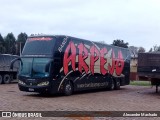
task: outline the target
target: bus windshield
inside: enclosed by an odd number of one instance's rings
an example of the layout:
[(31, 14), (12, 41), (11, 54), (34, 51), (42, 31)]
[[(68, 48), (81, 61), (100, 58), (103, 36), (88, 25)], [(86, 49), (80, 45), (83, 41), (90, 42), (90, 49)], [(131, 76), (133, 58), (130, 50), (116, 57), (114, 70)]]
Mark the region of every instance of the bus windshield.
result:
[(23, 52), (22, 50), (22, 55), (50, 55), (52, 54), (55, 42), (55, 38), (51, 37), (34, 37), (32, 38), (28, 38), (24, 47)]
[(19, 75), (29, 77), (48, 77), (49, 75), (49, 69), (47, 73), (45, 70), (47, 63), (51, 60), (48, 58), (22, 58), (21, 71), (20, 69)]

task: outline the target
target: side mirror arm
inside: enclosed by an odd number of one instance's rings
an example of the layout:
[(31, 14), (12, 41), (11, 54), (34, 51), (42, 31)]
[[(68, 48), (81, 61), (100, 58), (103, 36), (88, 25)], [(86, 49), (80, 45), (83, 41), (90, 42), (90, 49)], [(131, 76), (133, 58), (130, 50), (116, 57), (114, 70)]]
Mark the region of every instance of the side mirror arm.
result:
[(54, 61), (52, 60), (51, 60), (46, 64), (45, 69), (45, 71), (48, 71), (50, 63)]
[(21, 62), (21, 58), (19, 57), (20, 58), (16, 58), (11, 61), (10, 68), (11, 69), (13, 70), (13, 66), (16, 61), (20, 60)]

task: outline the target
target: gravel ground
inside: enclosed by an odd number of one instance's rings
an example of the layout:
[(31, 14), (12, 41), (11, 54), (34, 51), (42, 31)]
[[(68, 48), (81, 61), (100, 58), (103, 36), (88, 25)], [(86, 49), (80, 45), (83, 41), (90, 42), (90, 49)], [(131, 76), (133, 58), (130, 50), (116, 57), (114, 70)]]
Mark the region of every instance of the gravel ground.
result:
[[(71, 96), (55, 95), (50, 96), (46, 95), (42, 95), (35, 93), (31, 93), (23, 92), (19, 91), (18, 87), (16, 83), (12, 83), (14, 84), (0, 85), (0, 111), (160, 111), (160, 106), (159, 108), (160, 102), (160, 93), (155, 93), (155, 88), (151, 88), (150, 86), (130, 86), (130, 85), (122, 87), (121, 88), (120, 90), (110, 91), (104, 91), (85, 92), (77, 93)], [(63, 119), (69, 120), (67, 119), (76, 120), (94, 120), (98, 119), (102, 120), (115, 119), (113, 120), (124, 119), (138, 120), (141, 119), (154, 119), (150, 117), (140, 118), (136, 117), (126, 118), (128, 117), (120, 118), (116, 117), (112, 118), (99, 117), (95, 118), (85, 117), (68, 117), (64, 118), (60, 117), (56, 118), (50, 118), (52, 117), (48, 118), (47, 119)], [(28, 119), (26, 118), (15, 118), (18, 119)], [(40, 118), (35, 118), (33, 119), (37, 119), (40, 120)], [(153, 118), (158, 120), (160, 118)], [(45, 119), (47, 118), (41, 118), (41, 119)], [(5, 118), (3, 119), (7, 119), (9, 118)]]

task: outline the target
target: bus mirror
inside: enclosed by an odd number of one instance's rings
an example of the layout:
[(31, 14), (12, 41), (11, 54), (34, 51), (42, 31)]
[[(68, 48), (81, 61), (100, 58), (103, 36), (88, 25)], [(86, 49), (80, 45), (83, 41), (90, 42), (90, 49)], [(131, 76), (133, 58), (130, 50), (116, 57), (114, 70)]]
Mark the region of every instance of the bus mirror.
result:
[(19, 60), (22, 60), (20, 58), (16, 58), (12, 60), (10, 65), (10, 69), (14, 70), (13, 69), (14, 63)]
[(47, 64), (45, 68), (45, 72), (48, 72), (49, 70), (49, 65), (51, 64)]
[(49, 71), (50, 63), (54, 60), (50, 60), (46, 65), (45, 70), (45, 72), (48, 72)]

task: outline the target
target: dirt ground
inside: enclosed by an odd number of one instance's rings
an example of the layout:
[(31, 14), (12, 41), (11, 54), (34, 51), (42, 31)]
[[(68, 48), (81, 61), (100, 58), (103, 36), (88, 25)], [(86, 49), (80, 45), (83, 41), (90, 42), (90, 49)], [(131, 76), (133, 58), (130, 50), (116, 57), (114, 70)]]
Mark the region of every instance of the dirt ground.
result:
[[(83, 92), (74, 94), (71, 96), (56, 95), (50, 96), (46, 95), (42, 95), (35, 93), (30, 93), (19, 91), (18, 87), (16, 83), (11, 83), (13, 84), (6, 84), (0, 85), (0, 111), (160, 111), (160, 91), (159, 93), (155, 93), (155, 88), (151, 88), (150, 86), (145, 87), (143, 86), (132, 86), (130, 85), (121, 87), (121, 89), (119, 90), (109, 91), (105, 91)], [(114, 119), (137, 119), (135, 120), (144, 119), (153, 119), (150, 117), (146, 118), (139, 118), (135, 117), (130, 118), (124, 117), (126, 118), (107, 118), (103, 117), (97, 118), (84, 117), (76, 118), (64, 118), (61, 117), (57, 118), (46, 118), (49, 119), (58, 119), (87, 120), (91, 120), (98, 119), (103, 120)], [(158, 120), (160, 118), (154, 118)], [(17, 119), (21, 119), (23, 118), (19, 118)], [(26, 119), (28, 118), (24, 118), (22, 119)], [(36, 118), (34, 119), (38, 119), (40, 118)]]

